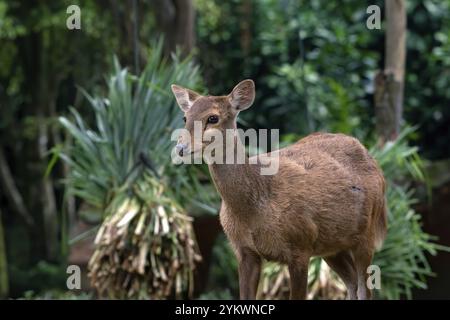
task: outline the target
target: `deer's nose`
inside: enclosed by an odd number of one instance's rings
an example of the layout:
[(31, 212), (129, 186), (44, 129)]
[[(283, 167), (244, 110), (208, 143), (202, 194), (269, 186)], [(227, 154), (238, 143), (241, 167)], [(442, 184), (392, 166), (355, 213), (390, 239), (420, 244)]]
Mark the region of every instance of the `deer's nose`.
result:
[(176, 151), (178, 154), (178, 155), (182, 157), (185, 149), (188, 147), (186, 146), (188, 145), (184, 144), (181, 143), (176, 145)]

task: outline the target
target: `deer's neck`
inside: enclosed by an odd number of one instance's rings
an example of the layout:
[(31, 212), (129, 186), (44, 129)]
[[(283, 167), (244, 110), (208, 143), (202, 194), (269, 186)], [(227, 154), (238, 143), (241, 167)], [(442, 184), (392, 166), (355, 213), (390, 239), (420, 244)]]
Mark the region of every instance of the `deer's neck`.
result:
[[(233, 213), (240, 214), (250, 214), (256, 210), (261, 203), (261, 199), (268, 194), (268, 177), (260, 174), (260, 164), (250, 164), (246, 154), (244, 163), (236, 163), (236, 160), (232, 163), (227, 163), (223, 160), (223, 164), (214, 163), (209, 165), (209, 169), (217, 189), (226, 205)], [(238, 136), (236, 139), (233, 148), (235, 148), (235, 157), (237, 148), (244, 148)], [(228, 145), (227, 148), (232, 147)]]

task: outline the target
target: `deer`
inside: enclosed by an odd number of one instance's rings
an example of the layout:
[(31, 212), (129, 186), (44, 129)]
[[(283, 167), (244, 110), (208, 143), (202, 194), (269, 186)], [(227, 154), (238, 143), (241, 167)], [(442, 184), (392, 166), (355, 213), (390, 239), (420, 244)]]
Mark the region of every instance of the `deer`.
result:
[[(381, 247), (387, 232), (386, 184), (382, 171), (376, 161), (356, 138), (344, 134), (315, 132), (288, 146), (266, 154), (270, 156), (277, 154), (278, 172), (272, 175), (261, 175), (259, 170), (263, 163), (248, 157), (244, 163), (209, 163), (208, 167), (214, 184), (222, 199), (219, 215), (221, 224), (238, 261), (239, 299), (256, 299), (263, 259), (277, 262), (288, 266), (290, 283), (290, 299), (302, 300), (307, 298), (309, 258), (321, 257), (342, 280), (346, 287), (347, 299), (358, 300), (372, 299), (372, 291), (367, 285), (368, 273), (375, 251)], [(253, 105), (255, 97), (255, 85), (252, 79), (239, 82), (227, 96), (204, 96), (192, 90), (173, 84), (171, 88), (179, 107), (184, 112), (185, 130), (192, 133), (195, 121), (200, 122), (203, 136), (212, 129), (225, 133), (226, 130), (237, 130), (237, 114)], [(205, 149), (209, 144), (202, 139), (199, 144), (187, 135), (179, 135), (175, 150), (181, 158), (190, 157)], [(236, 150), (243, 142), (236, 138), (233, 146), (225, 146)]]

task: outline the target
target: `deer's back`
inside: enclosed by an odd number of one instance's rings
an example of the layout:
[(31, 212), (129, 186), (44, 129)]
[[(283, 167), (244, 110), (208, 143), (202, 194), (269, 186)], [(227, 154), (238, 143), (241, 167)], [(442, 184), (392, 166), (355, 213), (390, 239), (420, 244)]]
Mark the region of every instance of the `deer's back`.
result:
[(369, 154), (366, 148), (355, 138), (342, 134), (318, 133), (314, 133), (302, 139), (290, 146), (280, 150), (280, 157), (287, 158), (304, 166), (305, 157), (310, 159), (310, 165), (314, 165), (314, 162), (325, 156), (333, 159), (351, 173), (362, 176), (373, 175), (379, 175), (381, 172), (373, 158)]
[(270, 179), (271, 195), (269, 199), (262, 199), (260, 212), (255, 212), (255, 219), (244, 228), (255, 249), (268, 259), (283, 261), (296, 250), (309, 250), (312, 254), (324, 256), (349, 248), (371, 236), (372, 225), (375, 221), (374, 213), (376, 207), (384, 197), (384, 180), (380, 169), (362, 144), (354, 138), (340, 134), (319, 134), (310, 135), (293, 145), (279, 150), (279, 172)]

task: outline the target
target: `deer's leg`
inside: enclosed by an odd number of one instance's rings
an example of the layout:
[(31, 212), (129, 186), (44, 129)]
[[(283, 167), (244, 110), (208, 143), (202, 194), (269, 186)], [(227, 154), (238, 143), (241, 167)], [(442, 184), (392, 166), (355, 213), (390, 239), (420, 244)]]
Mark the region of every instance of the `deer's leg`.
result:
[(240, 298), (243, 300), (256, 299), (257, 289), (259, 281), (262, 261), (260, 256), (257, 253), (246, 248), (242, 248), (238, 250), (237, 254), (239, 266), (238, 267), (239, 276)]
[(373, 255), (373, 249), (371, 248), (361, 246), (353, 250), (353, 255), (357, 274), (358, 282), (357, 296), (359, 300), (368, 300), (372, 298), (371, 290), (368, 288), (367, 283), (368, 276), (367, 269), (371, 263)]
[(348, 251), (342, 251), (335, 255), (324, 258), (326, 262), (335, 273), (341, 278), (345, 285), (347, 289), (347, 299), (352, 300), (357, 300), (358, 279), (354, 262), (350, 252)]
[(305, 300), (307, 296), (308, 267), (309, 263), (309, 256), (304, 255), (304, 256), (297, 257), (290, 262), (288, 266), (290, 275), (290, 300)]

